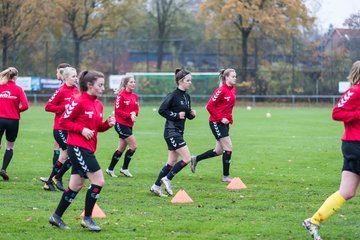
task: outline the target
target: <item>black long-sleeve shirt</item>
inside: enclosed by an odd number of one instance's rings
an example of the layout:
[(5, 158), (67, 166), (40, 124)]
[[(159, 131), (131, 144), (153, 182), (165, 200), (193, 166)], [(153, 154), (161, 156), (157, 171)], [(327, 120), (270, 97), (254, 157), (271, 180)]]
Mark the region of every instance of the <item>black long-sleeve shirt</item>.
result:
[[(191, 102), (189, 94), (177, 88), (177, 89), (167, 95), (161, 105), (158, 112), (162, 116), (166, 119), (164, 131), (164, 137), (167, 138), (172, 137), (179, 134), (183, 135), (184, 131), (186, 117), (190, 120), (194, 118), (191, 114)], [(185, 118), (180, 120), (179, 116), (179, 112), (185, 112)]]

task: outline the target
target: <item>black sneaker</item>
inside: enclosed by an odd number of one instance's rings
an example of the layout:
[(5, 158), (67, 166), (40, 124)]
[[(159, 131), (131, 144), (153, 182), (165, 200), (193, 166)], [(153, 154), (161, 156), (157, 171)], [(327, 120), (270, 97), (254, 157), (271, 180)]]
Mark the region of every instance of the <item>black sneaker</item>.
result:
[(8, 181), (9, 179), (9, 177), (6, 171), (2, 169), (0, 172), (0, 176), (4, 179), (2, 180)]
[(44, 190), (49, 191), (56, 191), (56, 190), (52, 182), (48, 183), (45, 183), (43, 187)]
[(49, 178), (47, 177), (40, 177), (40, 180), (45, 183), (48, 182)]
[(56, 179), (54, 176), (53, 179), (52, 178), (54, 185), (55, 183), (56, 188), (61, 191), (65, 191), (65, 188), (63, 186), (62, 179)]
[(69, 230), (71, 228), (69, 227), (68, 227), (58, 215), (54, 213), (50, 218), (49, 221), (50, 224), (57, 227), (65, 230)]
[(86, 228), (90, 230), (91, 231), (101, 231), (101, 228), (98, 226), (96, 224), (93, 220), (92, 217), (88, 217), (84, 216), (83, 221), (82, 219), (81, 226), (84, 228)]
[(191, 170), (194, 174), (196, 170), (196, 168), (197, 163), (196, 156), (191, 156)]

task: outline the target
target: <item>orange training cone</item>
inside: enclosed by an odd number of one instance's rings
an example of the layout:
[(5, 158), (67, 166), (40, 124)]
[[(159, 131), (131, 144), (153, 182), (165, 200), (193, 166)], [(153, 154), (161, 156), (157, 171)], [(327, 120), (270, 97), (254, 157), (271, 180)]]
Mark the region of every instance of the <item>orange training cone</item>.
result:
[(245, 184), (243, 183), (239, 177), (235, 177), (235, 179), (234, 177), (228, 185), (227, 188), (231, 190), (235, 190), (247, 188)]
[(171, 203), (192, 203), (193, 201), (187, 193), (183, 190), (179, 190), (176, 195), (175, 195), (171, 201)]
[[(92, 217), (95, 218), (104, 218), (106, 217), (105, 213), (101, 210), (99, 206), (95, 203), (92, 213)], [(80, 216), (83, 217), (84, 217), (84, 210)]]

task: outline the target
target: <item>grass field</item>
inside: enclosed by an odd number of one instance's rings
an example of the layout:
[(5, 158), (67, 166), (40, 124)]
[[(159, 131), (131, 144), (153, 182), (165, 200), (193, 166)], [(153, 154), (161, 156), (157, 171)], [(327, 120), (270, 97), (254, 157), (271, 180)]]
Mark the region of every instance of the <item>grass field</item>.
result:
[[(177, 239), (311, 239), (301, 225), (302, 220), (312, 215), (326, 198), (338, 188), (342, 159), (340, 147), (343, 128), (342, 123), (331, 121), (331, 107), (315, 108), (254, 108), (249, 112), (243, 107), (234, 109), (235, 123), (231, 129), (233, 148), (231, 175), (240, 178), (247, 185), (247, 189), (232, 191), (226, 189), (227, 184), (221, 182), (222, 166), (220, 157), (200, 162), (196, 174), (192, 174), (188, 166), (173, 179), (173, 187), (174, 193), (183, 188), (195, 202), (190, 204), (172, 204), (169, 198), (154, 197), (149, 191), (167, 157), (167, 148), (162, 137), (164, 121), (151, 106), (141, 108), (140, 115), (134, 129), (138, 142), (138, 149), (130, 165), (130, 169), (135, 177), (131, 179), (123, 177), (115, 178), (105, 177), (106, 182), (98, 202), (108, 218), (95, 220), (104, 229), (99, 233), (91, 233), (81, 228), (79, 216), (83, 210), (86, 189), (82, 190), (62, 218), (72, 229), (68, 231), (63, 231), (50, 226), (47, 220), (57, 206), (62, 192), (44, 192), (39, 177), (48, 175), (51, 167), (52, 147), (52, 114), (44, 112), (43, 107), (34, 107), (22, 115), (20, 130), (13, 159), (8, 169), (11, 178), (9, 182), (0, 181), (0, 239)], [(333, 217), (323, 224), (321, 231), (323, 239), (360, 239), (358, 197), (349, 202)], [(185, 139), (192, 153), (197, 154), (214, 147), (215, 142), (208, 126), (208, 115), (203, 106), (198, 106), (198, 117), (186, 123)], [(97, 158), (104, 171), (117, 145), (117, 136), (114, 129), (99, 135)], [(105, 115), (111, 113), (111, 107), (106, 107)], [(268, 110), (272, 115), (271, 119), (264, 116)], [(120, 162), (116, 169), (117, 174), (121, 166)], [(70, 176), (66, 173), (66, 182)]]

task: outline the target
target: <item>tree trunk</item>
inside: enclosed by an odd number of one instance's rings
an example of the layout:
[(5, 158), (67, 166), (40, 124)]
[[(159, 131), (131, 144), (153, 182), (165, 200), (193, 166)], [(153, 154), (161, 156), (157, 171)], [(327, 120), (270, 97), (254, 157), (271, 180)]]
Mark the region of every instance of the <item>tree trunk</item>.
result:
[(161, 71), (162, 67), (163, 57), (164, 46), (164, 42), (161, 38), (161, 40), (159, 40), (157, 52), (157, 70), (160, 71)]
[(248, 41), (251, 30), (252, 29), (243, 29), (242, 31), (241, 29), (242, 40), (241, 44), (242, 48), (242, 61), (240, 77), (241, 75), (241, 81), (246, 81), (247, 77), (247, 73), (248, 57), (248, 50), (247, 45), (248, 47)]
[(7, 61), (8, 45), (8, 38), (7, 36), (3, 36), (2, 41), (2, 68), (3, 69), (7, 67)]
[(75, 46), (73, 47), (75, 47), (74, 51), (75, 49), (74, 60), (74, 67), (77, 69), (79, 69), (80, 65), (79, 67), (80, 61), (80, 53), (81, 41), (77, 39), (75, 39), (74, 41)]

